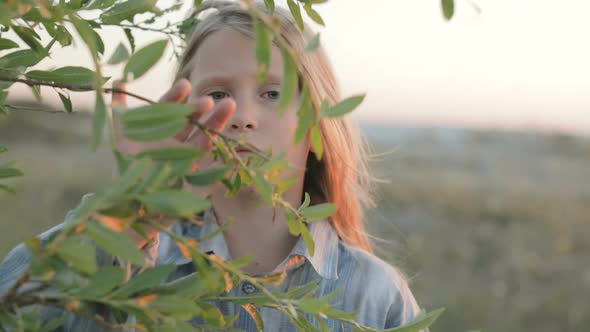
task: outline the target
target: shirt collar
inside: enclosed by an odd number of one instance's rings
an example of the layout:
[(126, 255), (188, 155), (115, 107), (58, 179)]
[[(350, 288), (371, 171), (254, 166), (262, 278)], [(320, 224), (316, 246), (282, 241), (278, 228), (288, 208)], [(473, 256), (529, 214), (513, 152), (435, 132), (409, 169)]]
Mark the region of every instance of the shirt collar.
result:
[[(316, 273), (324, 279), (338, 279), (338, 268), (339, 237), (330, 222), (326, 219), (312, 222), (309, 226), (309, 230), (315, 245), (315, 251), (313, 257), (310, 253), (309, 248), (301, 236), (287, 257), (276, 267), (275, 271), (292, 268), (289, 263), (295, 258), (302, 257), (311, 264)], [(211, 208), (204, 212), (203, 218), (204, 224), (200, 227), (194, 224), (184, 223), (178, 223), (172, 226), (171, 231), (186, 238), (206, 238), (199, 242), (199, 249), (203, 252), (214, 253), (227, 261), (231, 259), (228, 247), (224, 237), (218, 226), (213, 209)], [(160, 244), (158, 250), (158, 264), (171, 264), (182, 265), (191, 263), (191, 259), (183, 256), (174, 240), (164, 233), (160, 233)]]

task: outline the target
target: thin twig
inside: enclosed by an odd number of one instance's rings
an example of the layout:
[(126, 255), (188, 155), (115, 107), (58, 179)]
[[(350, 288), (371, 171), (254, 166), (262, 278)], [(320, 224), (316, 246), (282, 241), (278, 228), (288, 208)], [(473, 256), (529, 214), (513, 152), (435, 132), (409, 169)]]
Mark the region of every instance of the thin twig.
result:
[[(112, 25), (127, 28), (133, 28), (146, 31), (158, 32), (161, 33), (178, 37), (180, 38), (181, 37), (172, 31), (166, 31), (167, 28), (160, 29), (152, 28), (145, 27), (133, 24), (128, 24), (122, 23), (124, 24), (119, 23), (121, 24), (113, 24)], [(104, 24), (104, 23), (100, 25), (111, 25), (111, 24)]]
[[(73, 91), (84, 92), (95, 91), (96, 89), (89, 85), (76, 85), (55, 83), (39, 81), (27, 79), (12, 78), (0, 77), (0, 81), (5, 81), (22, 83), (31, 86), (47, 86), (57, 88), (68, 89)], [(148, 98), (117, 88), (104, 88), (104, 92), (109, 93), (119, 93), (128, 95), (135, 98), (152, 104), (156, 103), (156, 102)]]

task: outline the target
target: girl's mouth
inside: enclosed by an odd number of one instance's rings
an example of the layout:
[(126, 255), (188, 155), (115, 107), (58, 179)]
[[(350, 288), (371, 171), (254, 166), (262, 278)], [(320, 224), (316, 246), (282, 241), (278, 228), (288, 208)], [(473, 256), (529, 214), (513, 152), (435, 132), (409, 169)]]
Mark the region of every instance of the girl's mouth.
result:
[(248, 154), (254, 153), (254, 151), (245, 147), (236, 147), (235, 150), (236, 153), (241, 156)]

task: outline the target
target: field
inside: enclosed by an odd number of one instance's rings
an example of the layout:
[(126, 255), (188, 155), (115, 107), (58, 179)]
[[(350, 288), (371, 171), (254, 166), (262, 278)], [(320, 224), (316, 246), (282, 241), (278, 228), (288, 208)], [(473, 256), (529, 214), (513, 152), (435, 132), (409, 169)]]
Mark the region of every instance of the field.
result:
[[(431, 331), (465, 332), (470, 330), (493, 331), (578, 332), (590, 330), (590, 160), (590, 137), (510, 132), (481, 132), (456, 129), (419, 129), (364, 126), (376, 153), (370, 164), (375, 176), (387, 182), (376, 184), (377, 207), (369, 210), (369, 227), (377, 245), (379, 255), (402, 268), (410, 279), (412, 288), (421, 305), (427, 308), (446, 307), (447, 311)], [(26, 112), (0, 118), (0, 144), (8, 147), (10, 151), (0, 156), (0, 162), (17, 160), (27, 176), (10, 182), (17, 190), (17, 196), (0, 193), (0, 252), (2, 256), (18, 242), (60, 222), (68, 210), (76, 205), (83, 194), (92, 191), (108, 182), (115, 168), (107, 143), (96, 153), (89, 153), (87, 133), (91, 130), (91, 118), (86, 114), (63, 115)]]

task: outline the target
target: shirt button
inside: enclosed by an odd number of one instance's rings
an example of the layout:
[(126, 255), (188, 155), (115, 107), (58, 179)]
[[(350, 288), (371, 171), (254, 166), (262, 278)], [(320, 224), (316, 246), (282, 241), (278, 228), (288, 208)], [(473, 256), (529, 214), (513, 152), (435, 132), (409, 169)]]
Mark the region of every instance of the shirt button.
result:
[(241, 287), (243, 292), (246, 294), (251, 294), (257, 291), (256, 287), (251, 283), (249, 282), (244, 282)]

